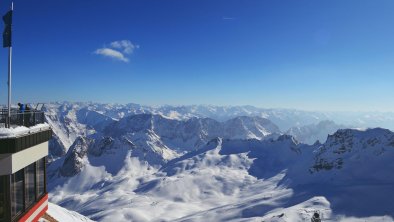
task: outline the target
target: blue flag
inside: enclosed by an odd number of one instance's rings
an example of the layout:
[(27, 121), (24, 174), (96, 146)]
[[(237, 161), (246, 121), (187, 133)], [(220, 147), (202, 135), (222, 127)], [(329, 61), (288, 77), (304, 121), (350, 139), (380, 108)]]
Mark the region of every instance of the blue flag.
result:
[(3, 34), (3, 47), (11, 47), (11, 36), (12, 16), (12, 10), (9, 10), (3, 17), (3, 19), (5, 26)]

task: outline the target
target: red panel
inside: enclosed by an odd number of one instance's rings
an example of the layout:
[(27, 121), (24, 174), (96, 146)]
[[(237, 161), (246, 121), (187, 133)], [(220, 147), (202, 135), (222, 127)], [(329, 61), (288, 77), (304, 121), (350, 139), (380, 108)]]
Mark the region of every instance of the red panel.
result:
[[(19, 222), (25, 222), (32, 214), (38, 210), (38, 208), (44, 204), (46, 203), (44, 202), (48, 200), (48, 194), (47, 194), (39, 200), (38, 203), (37, 203), (27, 212), (25, 214), (20, 220), (19, 218)], [(47, 204), (44, 209), (35, 217), (33, 221), (37, 221), (40, 217), (44, 215), (48, 208)]]
[(48, 209), (48, 205), (46, 206), (45, 207), (33, 220), (33, 222), (37, 222), (46, 212)]

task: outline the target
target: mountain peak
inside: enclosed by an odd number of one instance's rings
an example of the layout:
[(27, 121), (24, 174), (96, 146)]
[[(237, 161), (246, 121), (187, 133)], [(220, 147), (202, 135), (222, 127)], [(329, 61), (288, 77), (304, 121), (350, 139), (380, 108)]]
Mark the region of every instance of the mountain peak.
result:
[(88, 151), (88, 148), (91, 142), (91, 140), (83, 137), (82, 136), (78, 136), (73, 144), (68, 151), (64, 159), (64, 161), (62, 167), (60, 168), (60, 172), (62, 176), (69, 177), (73, 176), (80, 172), (82, 168), (85, 164), (86, 162), (86, 158), (85, 158)]
[(295, 139), (295, 137), (291, 135), (283, 134), (284, 135), (280, 135), (277, 139), (276, 141), (280, 141), (283, 142), (288, 141), (290, 144), (297, 145), (300, 143)]

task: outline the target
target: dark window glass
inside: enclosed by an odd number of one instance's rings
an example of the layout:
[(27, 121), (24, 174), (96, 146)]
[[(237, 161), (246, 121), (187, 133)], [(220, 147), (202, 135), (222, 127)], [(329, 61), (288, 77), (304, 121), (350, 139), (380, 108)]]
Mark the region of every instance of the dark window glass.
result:
[(33, 163), (25, 168), (25, 188), (26, 188), (25, 192), (26, 207), (29, 207), (35, 200), (35, 170), (36, 172), (35, 166), (36, 168), (35, 163)]
[(5, 205), (6, 187), (6, 180), (5, 176), (0, 176), (0, 222), (6, 221), (5, 220), (5, 211), (6, 213)]
[(23, 201), (23, 191), (24, 185), (23, 187), (24, 179), (24, 170), (22, 169), (11, 176), (11, 216), (13, 217), (22, 211), (23, 211), (24, 206)]
[(45, 158), (41, 159), (42, 160), (37, 161), (37, 185), (38, 197), (39, 197), (45, 193)]

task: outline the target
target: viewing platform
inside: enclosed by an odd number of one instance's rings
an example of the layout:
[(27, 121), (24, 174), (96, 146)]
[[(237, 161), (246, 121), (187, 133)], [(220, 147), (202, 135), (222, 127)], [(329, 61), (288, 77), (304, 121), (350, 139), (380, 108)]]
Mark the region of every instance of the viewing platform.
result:
[(6, 108), (0, 108), (0, 128), (6, 128), (8, 121), (10, 126), (9, 128), (14, 128), (20, 126), (29, 127), (44, 123), (45, 123), (45, 116), (44, 111), (41, 110), (43, 105), (39, 103), (39, 105), (34, 108), (35, 109), (24, 110), (22, 111), (16, 108), (11, 108), (9, 121), (8, 120), (8, 109)]

